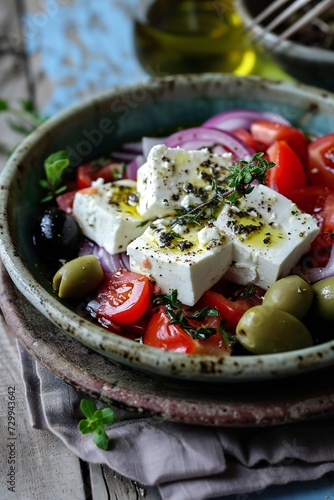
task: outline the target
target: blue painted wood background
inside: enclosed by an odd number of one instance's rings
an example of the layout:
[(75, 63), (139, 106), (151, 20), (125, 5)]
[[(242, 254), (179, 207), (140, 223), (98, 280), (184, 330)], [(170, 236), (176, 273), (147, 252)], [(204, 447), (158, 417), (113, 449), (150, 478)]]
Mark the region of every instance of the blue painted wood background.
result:
[(135, 16), (138, 5), (138, 0), (75, 0), (71, 1), (67, 0), (46, 0), (45, 6), (41, 11), (28, 14), (23, 21), (24, 35), (28, 52), (32, 55), (36, 54), (40, 55), (40, 68), (52, 82), (52, 89), (50, 98), (44, 110), (47, 115), (51, 115), (60, 110), (100, 90), (111, 88), (116, 85), (131, 84), (148, 78), (147, 74), (142, 70), (135, 57), (132, 30), (132, 20)]

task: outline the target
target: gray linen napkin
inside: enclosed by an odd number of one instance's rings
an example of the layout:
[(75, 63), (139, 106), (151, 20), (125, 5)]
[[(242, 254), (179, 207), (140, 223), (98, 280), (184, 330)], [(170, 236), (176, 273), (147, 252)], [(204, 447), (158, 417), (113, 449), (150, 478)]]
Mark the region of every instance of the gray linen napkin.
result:
[(167, 422), (152, 417), (118, 422), (106, 428), (111, 442), (110, 450), (106, 452), (98, 448), (94, 443), (91, 435), (82, 435), (77, 428), (78, 421), (83, 418), (79, 406), (82, 396), (35, 361), (22, 347), (18, 345), (28, 408), (32, 426), (38, 429), (48, 429), (60, 438), (72, 452), (87, 462), (105, 464), (118, 473), (147, 486), (157, 485), (163, 500), (201, 500), (236, 494), (235, 499), (248, 498), (249, 493), (261, 491), (271, 485), (281, 485), (296, 481), (305, 481), (319, 478), (330, 471), (334, 471), (334, 423), (331, 419), (317, 424), (305, 423), (269, 428), (236, 429), (232, 428), (213, 428)]

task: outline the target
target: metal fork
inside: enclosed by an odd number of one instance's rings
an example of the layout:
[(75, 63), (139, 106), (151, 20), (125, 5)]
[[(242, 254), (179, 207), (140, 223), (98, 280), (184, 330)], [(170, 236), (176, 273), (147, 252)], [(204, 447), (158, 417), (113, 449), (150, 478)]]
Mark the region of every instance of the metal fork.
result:
[[(304, 14), (300, 19), (290, 26), (278, 36), (278, 38), (275, 43), (279, 43), (285, 40), (311, 22), (315, 17), (320, 15), (332, 6), (334, 6), (334, 0), (322, 0)], [(288, 19), (291, 15), (299, 9), (310, 3), (310, 0), (296, 0), (266, 26), (264, 27), (262, 32), (253, 38), (253, 42), (259, 42), (265, 35), (267, 33), (273, 30), (283, 22)], [(285, 4), (289, 0), (275, 0), (257, 16), (253, 19), (251, 24), (247, 26), (247, 30), (251, 30), (255, 26), (261, 23), (278, 9)]]

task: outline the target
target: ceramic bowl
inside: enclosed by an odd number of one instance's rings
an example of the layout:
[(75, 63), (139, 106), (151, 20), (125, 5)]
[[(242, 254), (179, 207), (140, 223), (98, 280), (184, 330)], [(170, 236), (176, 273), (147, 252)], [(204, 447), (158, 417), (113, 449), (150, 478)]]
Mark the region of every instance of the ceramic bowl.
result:
[[(1, 258), (15, 285), (31, 304), (74, 340), (80, 342), (114, 361), (130, 368), (164, 376), (213, 382), (267, 379), (297, 374), (334, 364), (334, 341), (306, 349), (287, 353), (262, 356), (252, 356), (218, 357), (180, 354), (164, 351), (140, 344), (106, 331), (101, 327), (95, 325), (64, 304), (55, 296), (38, 260), (32, 240), (32, 229), (38, 214), (42, 193), (39, 181), (43, 175), (43, 161), (52, 152), (67, 148), (70, 154), (73, 168), (84, 161), (102, 156), (122, 143), (137, 140), (142, 136), (203, 122), (215, 114), (227, 110), (244, 108), (273, 111), (279, 113), (306, 132), (320, 134), (334, 130), (334, 95), (299, 85), (264, 80), (254, 77), (245, 78), (228, 75), (211, 74), (168, 77), (124, 88), (118, 88), (99, 95), (66, 110), (43, 124), (20, 145), (10, 159), (1, 175), (0, 204), (0, 218)], [(30, 327), (34, 329), (34, 318), (32, 314)]]
[[(259, 38), (262, 46), (269, 54), (282, 68), (285, 72), (303, 83), (334, 91), (334, 52), (330, 50), (309, 46), (288, 40), (281, 43), (277, 43), (278, 37), (276, 33), (272, 32), (266, 32), (263, 25), (252, 25), (251, 32), (255, 39)], [(251, 0), (236, 0), (235, 7), (244, 25), (248, 27), (252, 24), (252, 20), (267, 7), (270, 2), (267, 0), (259, 0), (255, 2)]]

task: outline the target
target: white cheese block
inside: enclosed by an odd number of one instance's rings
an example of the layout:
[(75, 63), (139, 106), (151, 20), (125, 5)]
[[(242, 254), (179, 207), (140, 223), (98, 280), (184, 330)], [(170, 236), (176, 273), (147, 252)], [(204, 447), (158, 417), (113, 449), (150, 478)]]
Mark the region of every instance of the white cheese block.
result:
[(139, 237), (128, 246), (127, 252), (130, 257), (130, 266), (132, 271), (152, 276), (161, 293), (169, 293), (173, 288), (177, 290), (178, 298), (183, 304), (191, 306), (197, 302), (204, 292), (214, 285), (226, 271), (232, 260), (232, 243), (213, 225), (202, 228), (190, 228), (188, 233), (175, 235), (175, 227), (170, 228), (170, 218), (156, 221)]
[(137, 189), (140, 194), (138, 212), (146, 219), (154, 219), (168, 215), (174, 210), (182, 207), (186, 208), (197, 205), (204, 201), (212, 189), (212, 178), (219, 185), (225, 185), (225, 178), (230, 172), (227, 168), (231, 163), (232, 155), (228, 153), (221, 155), (213, 154), (207, 149), (190, 151), (179, 148), (169, 148), (164, 145), (156, 145), (151, 149), (146, 163), (139, 168), (137, 174)]
[(129, 243), (143, 232), (147, 226), (142, 218), (137, 211), (137, 205), (138, 199), (136, 182), (129, 180), (122, 180), (111, 183), (103, 184), (96, 182), (91, 189), (79, 191), (75, 196), (73, 207), (73, 214), (81, 228), (84, 235), (112, 254), (125, 251)]
[(300, 211), (295, 204), (280, 194), (263, 185), (259, 185), (249, 194), (239, 200), (236, 206), (225, 204), (215, 223), (218, 228), (229, 236), (233, 243), (233, 264), (226, 274), (226, 278), (240, 284), (254, 283), (265, 289), (272, 285), (276, 280), (288, 274), (307, 250), (319, 231), (316, 221), (313, 217)]

